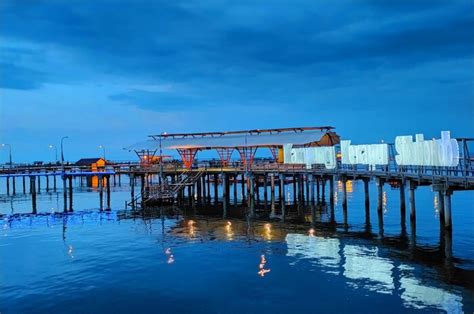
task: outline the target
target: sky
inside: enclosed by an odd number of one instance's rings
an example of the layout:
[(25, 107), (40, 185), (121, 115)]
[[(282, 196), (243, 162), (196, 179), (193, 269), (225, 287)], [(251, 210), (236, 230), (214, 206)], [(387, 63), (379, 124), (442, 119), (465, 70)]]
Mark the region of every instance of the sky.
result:
[[(312, 0), (272, 1), (161, 1), (77, 0), (19, 1), (1, 0), (0, 5), (0, 142), (11, 144), (14, 162), (47, 161), (54, 160), (54, 150), (47, 145), (58, 145), (62, 136), (69, 136), (64, 142), (66, 160), (100, 156), (104, 145), (108, 159), (127, 160), (137, 158), (123, 148), (145, 139), (148, 134), (330, 125), (334, 126), (343, 139), (350, 139), (355, 144), (393, 142), (395, 136), (422, 133), (428, 138), (439, 138), (441, 130), (450, 130), (453, 137), (474, 137), (474, 1), (393, 1), (389, 0), (319, 1)], [(8, 149), (0, 149), (0, 164), (8, 160)]]

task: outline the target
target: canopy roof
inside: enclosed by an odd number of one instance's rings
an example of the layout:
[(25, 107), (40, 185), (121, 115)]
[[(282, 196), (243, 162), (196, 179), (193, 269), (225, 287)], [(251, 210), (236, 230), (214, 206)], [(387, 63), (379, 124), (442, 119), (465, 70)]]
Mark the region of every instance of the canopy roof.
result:
[(226, 148), (253, 147), (278, 147), (287, 144), (292, 144), (296, 146), (331, 146), (339, 143), (339, 136), (333, 131), (333, 127), (326, 126), (324, 127), (305, 127), (293, 128), (271, 129), (264, 129), (224, 132), (190, 133), (183, 133), (169, 134), (165, 133), (158, 135), (150, 135), (151, 139), (131, 146), (127, 150), (136, 150), (157, 149), (160, 145), (160, 140), (162, 149), (203, 149)]

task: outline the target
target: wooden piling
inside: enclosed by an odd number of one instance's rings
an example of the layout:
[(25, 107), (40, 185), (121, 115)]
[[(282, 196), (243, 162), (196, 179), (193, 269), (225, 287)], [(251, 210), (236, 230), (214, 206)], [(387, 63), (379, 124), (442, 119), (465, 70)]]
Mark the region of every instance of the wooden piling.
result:
[(330, 202), (332, 204), (334, 204), (334, 177), (332, 176), (330, 176), (329, 183)]
[(383, 210), (383, 192), (384, 180), (381, 178), (377, 178), (376, 182), (377, 184), (377, 192), (378, 190), (377, 199), (377, 210), (378, 212), (382, 212)]
[(202, 194), (201, 181), (199, 178), (196, 182), (196, 186), (197, 202), (198, 206), (201, 206), (202, 204)]
[(271, 210), (270, 217), (274, 217), (275, 215), (275, 176), (272, 172), (272, 174), (270, 174), (270, 188)]
[(451, 231), (452, 227), (451, 208), (451, 198), (452, 192), (449, 188), (447, 189), (446, 190), (444, 196), (444, 207), (445, 229), (449, 231)]
[(321, 178), (321, 199), (324, 204), (325, 202), (325, 194), (326, 180), (325, 178)]
[(443, 192), (444, 191), (438, 191), (438, 212), (440, 221), (440, 225), (442, 229), (444, 227), (445, 217), (445, 209), (444, 211), (445, 206), (444, 204), (445, 198)]
[(214, 202), (217, 206), (218, 202), (218, 189), (219, 179), (218, 174), (214, 174)]
[(297, 175), (293, 174), (293, 203), (296, 207), (297, 203), (297, 181), (296, 176)]
[(263, 176), (263, 181), (264, 179), (263, 185), (264, 203), (264, 211), (266, 212), (268, 208), (268, 177), (266, 173)]
[(249, 174), (248, 176), (250, 189), (249, 197), (250, 207), (250, 217), (255, 217), (255, 210), (254, 191), (254, 179), (253, 174)]
[(69, 211), (73, 212), (73, 183), (72, 176), (70, 176), (68, 177), (69, 185)]
[(53, 173), (53, 190), (56, 191), (57, 187), (56, 179), (56, 175), (57, 174)]
[(224, 219), (227, 218), (228, 202), (228, 177), (227, 173), (224, 173), (224, 172), (220, 175), (222, 176), (223, 184), (223, 217)]
[(7, 176), (6, 179), (6, 185), (7, 195), (11, 194), (10, 193), (10, 182), (9, 178), (11, 177)]
[(110, 180), (110, 175), (107, 175), (106, 178), (106, 203), (107, 201), (106, 209), (109, 210), (111, 209), (110, 203), (111, 199), (111, 195)]
[(279, 176), (280, 184), (280, 194), (281, 212), (281, 220), (284, 221), (285, 221), (286, 212), (285, 205), (285, 175), (282, 173), (281, 172)]
[(30, 176), (30, 188), (32, 192), (32, 210), (33, 214), (35, 214), (37, 213), (36, 198), (36, 190), (35, 185), (36, 179), (34, 176)]
[(50, 176), (46, 175), (46, 191), (49, 192), (49, 177)]
[(37, 191), (39, 195), (41, 192), (41, 177), (39, 174), (37, 177), (38, 184), (38, 188)]
[[(100, 205), (99, 207), (102, 212), (103, 208), (103, 178), (100, 174), (99, 176), (98, 184), (99, 186), (99, 201)], [(142, 191), (142, 196), (143, 194), (143, 189)], [(142, 178), (144, 177), (142, 176), (141, 176)]]
[(233, 193), (234, 203), (234, 207), (237, 207), (238, 205), (238, 192), (237, 187), (238, 183), (237, 174), (234, 174), (233, 177)]
[(415, 192), (417, 184), (413, 181), (410, 181), (409, 186), (409, 194), (410, 212), (410, 221), (415, 222), (416, 220), (416, 216), (415, 197)]
[[(130, 178), (131, 197), (132, 203), (132, 209), (134, 209), (136, 205), (135, 202), (135, 185), (134, 174), (132, 173), (129, 178)], [(120, 185), (120, 180), (119, 182), (119, 187)]]
[(22, 176), (22, 180), (23, 194), (26, 194), (26, 183), (25, 176)]
[(245, 206), (245, 201), (246, 197), (245, 190), (246, 192), (245, 185), (245, 179), (246, 181), (245, 176), (243, 172), (241, 175), (241, 185), (242, 201), (242, 206)]
[(370, 215), (370, 200), (369, 189), (369, 185), (370, 179), (364, 179), (364, 188), (365, 204), (365, 208), (366, 214), (368, 211)]

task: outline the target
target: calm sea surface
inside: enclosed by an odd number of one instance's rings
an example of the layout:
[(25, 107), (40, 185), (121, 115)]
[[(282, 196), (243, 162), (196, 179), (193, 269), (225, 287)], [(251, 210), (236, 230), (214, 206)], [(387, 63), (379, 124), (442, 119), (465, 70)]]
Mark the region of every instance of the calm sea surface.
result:
[(474, 192), (456, 192), (452, 199), (453, 216), (452, 259), (445, 257), (446, 237), (441, 234), (436, 206), (436, 194), (422, 186), (416, 192), (417, 214), (416, 237), (412, 234), (407, 212), (406, 234), (400, 228), (399, 192), (385, 185), (383, 234), (379, 225), (376, 208), (376, 187), (371, 185), (371, 225), (365, 225), (363, 184), (354, 183), (349, 189), (348, 226), (344, 226), (340, 192), (336, 189), (335, 224), (329, 224), (328, 208), (318, 208), (316, 222), (311, 233), (311, 223), (281, 222), (262, 219), (251, 221), (238, 217), (223, 219), (197, 211), (173, 208), (136, 212), (125, 210), (125, 201), (131, 197), (128, 186), (112, 187), (112, 211), (99, 212), (99, 194), (91, 188), (76, 187), (74, 193), (74, 213), (62, 214), (62, 191), (52, 192), (41, 191), (38, 197), (38, 215), (31, 215), (31, 197), (21, 192), (21, 181), (17, 181), (17, 195), (6, 195), (3, 179), (0, 188), (0, 211), (2, 222), (0, 242), (0, 313), (192, 313), (313, 313), (324, 312), (399, 313), (417, 310), (428, 312), (474, 313)]

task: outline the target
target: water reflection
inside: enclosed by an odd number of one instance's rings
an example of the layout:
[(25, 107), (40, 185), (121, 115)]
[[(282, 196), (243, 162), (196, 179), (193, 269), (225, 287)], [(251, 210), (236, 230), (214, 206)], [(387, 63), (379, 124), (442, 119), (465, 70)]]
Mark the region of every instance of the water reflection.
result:
[[(421, 262), (397, 255), (394, 250), (387, 250), (387, 246), (352, 236), (340, 237), (320, 226), (280, 224), (273, 222), (216, 219), (205, 217), (193, 216), (192, 218), (166, 219), (169, 228), (161, 227), (168, 240), (164, 240), (156, 258), (162, 260), (164, 251), (167, 265), (175, 263), (174, 247), (184, 242), (194, 242), (195, 238), (202, 242), (211, 241), (225, 241), (225, 245), (212, 246), (212, 250), (223, 248), (232, 250), (245, 248), (245, 250), (258, 249), (257, 253), (231, 264), (246, 269), (254, 269), (249, 276), (255, 277), (256, 258), (263, 252), (258, 263), (258, 276), (265, 277), (270, 271), (268, 256), (271, 256), (272, 270), (278, 269), (277, 274), (293, 275), (293, 265), (305, 265), (311, 271), (319, 272), (339, 277), (351, 289), (359, 289), (375, 294), (390, 295), (399, 299), (399, 303), (412, 309), (434, 308), (450, 312), (462, 312), (462, 298), (459, 286), (444, 284), (434, 272), (432, 264), (428, 267)], [(82, 213), (19, 217), (17, 221), (13, 217), (4, 218), (4, 231), (16, 227), (36, 228), (42, 224), (48, 228), (63, 227), (63, 239), (66, 239), (66, 229), (69, 243), (74, 238), (74, 247), (64, 241), (65, 249), (71, 258), (76, 257), (75, 246), (79, 247), (75, 233), (79, 231), (73, 225), (93, 222), (99, 224), (103, 220), (105, 224), (110, 222), (118, 224), (123, 220), (142, 222), (151, 229), (153, 222), (165, 222), (162, 212), (152, 217), (130, 213)], [(179, 264), (180, 268), (191, 255), (180, 254)], [(81, 245), (80, 257), (87, 257), (87, 247)], [(274, 280), (279, 276), (272, 276), (268, 279)], [(436, 263), (435, 259), (429, 262)], [(56, 235), (60, 237), (61, 231)], [(216, 259), (216, 263), (222, 262)]]
[(258, 274), (262, 277), (264, 277), (267, 273), (271, 271), (270, 269), (265, 269), (266, 261), (265, 255), (261, 255), (261, 259), (260, 261)]
[(432, 307), (452, 313), (462, 312), (462, 297), (441, 287), (433, 287), (415, 276), (415, 269), (403, 263), (399, 263), (381, 256), (378, 247), (361, 245), (346, 244), (338, 239), (315, 236), (308, 236), (300, 234), (287, 234), (286, 241), (288, 248), (287, 256), (293, 257), (299, 260), (308, 260), (313, 264), (321, 267), (324, 272), (343, 276), (348, 279), (347, 284), (354, 289), (361, 288), (378, 293), (399, 295), (405, 306), (420, 309)]

